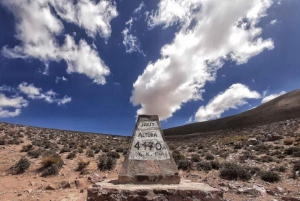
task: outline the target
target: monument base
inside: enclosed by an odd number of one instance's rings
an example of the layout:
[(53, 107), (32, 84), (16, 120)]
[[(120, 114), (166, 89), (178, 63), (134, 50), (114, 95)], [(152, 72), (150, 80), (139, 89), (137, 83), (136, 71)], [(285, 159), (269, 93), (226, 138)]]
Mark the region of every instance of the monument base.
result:
[(103, 201), (107, 200), (116, 201), (133, 201), (137, 200), (150, 201), (162, 201), (166, 200), (179, 201), (219, 201), (223, 200), (223, 193), (220, 189), (213, 188), (206, 184), (200, 183), (196, 183), (190, 182), (186, 180), (182, 180), (179, 184), (166, 185), (158, 184), (152, 184), (146, 185), (142, 184), (138, 185), (130, 184), (119, 184), (117, 180), (107, 180), (102, 182), (97, 183), (88, 188), (87, 193), (87, 201)]

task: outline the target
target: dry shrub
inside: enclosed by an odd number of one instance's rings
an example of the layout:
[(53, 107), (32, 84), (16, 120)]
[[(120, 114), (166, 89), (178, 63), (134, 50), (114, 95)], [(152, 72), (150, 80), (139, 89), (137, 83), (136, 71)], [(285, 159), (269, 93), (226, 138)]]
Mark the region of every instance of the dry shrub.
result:
[(20, 159), (15, 165), (10, 168), (10, 172), (13, 174), (20, 174), (25, 172), (25, 170), (27, 170), (30, 166), (30, 161), (26, 158), (24, 157)]
[(78, 165), (76, 169), (76, 171), (81, 171), (85, 169), (89, 164), (91, 162), (87, 161), (81, 160), (78, 162)]
[(98, 167), (100, 171), (110, 170), (114, 169), (116, 163), (116, 159), (110, 156), (108, 156), (105, 154), (104, 154), (100, 156), (99, 159)]
[(285, 145), (292, 145), (294, 141), (293, 139), (285, 139), (284, 142)]
[(42, 169), (42, 173), (41, 176), (44, 177), (49, 175), (53, 175), (58, 174), (60, 169), (62, 168), (63, 162), (63, 161), (60, 155), (52, 152), (51, 154), (49, 153), (44, 156), (41, 161), (42, 166), (43, 165)]

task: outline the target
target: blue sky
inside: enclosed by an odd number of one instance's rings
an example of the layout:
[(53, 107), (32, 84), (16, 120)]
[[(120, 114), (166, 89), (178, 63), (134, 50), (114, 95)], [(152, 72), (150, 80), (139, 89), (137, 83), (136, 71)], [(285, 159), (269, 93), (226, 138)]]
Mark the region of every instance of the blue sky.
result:
[(123, 135), (132, 135), (137, 114), (155, 114), (159, 115), (163, 129), (189, 123), (209, 120), (236, 114), (250, 109), (292, 90), (299, 88), (300, 62), (300, 2), (296, 0), (252, 0), (235, 0), (231, 1), (217, 0), (162, 0), (140, 1), (134, 0), (104, 1), (82, 0), (71, 1), (49, 0), (21, 1), (17, 0), (0, 0), (0, 121), (51, 128)]

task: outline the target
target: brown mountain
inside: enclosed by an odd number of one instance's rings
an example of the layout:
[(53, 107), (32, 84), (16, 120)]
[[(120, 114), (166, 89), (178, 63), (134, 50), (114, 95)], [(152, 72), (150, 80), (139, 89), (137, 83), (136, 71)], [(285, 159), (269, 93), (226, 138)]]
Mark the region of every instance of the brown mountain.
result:
[(275, 122), (288, 119), (299, 118), (300, 116), (300, 89), (298, 89), (285, 94), (278, 97), (255, 108), (239, 114), (237, 115), (231, 116), (210, 121), (194, 123), (172, 128), (166, 129), (164, 131), (164, 135), (168, 136), (189, 134), (214, 131), (226, 129), (230, 129), (248, 126), (253, 125)]

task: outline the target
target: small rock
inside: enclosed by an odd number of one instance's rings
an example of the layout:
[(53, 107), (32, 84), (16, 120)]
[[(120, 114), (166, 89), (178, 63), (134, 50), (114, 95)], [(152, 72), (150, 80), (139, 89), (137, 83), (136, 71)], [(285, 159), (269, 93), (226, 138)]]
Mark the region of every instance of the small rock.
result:
[(20, 193), (16, 196), (22, 196), (22, 194)]
[(79, 180), (75, 180), (74, 182), (77, 188), (78, 187), (80, 186), (80, 181)]
[(82, 189), (81, 188), (80, 193), (84, 193), (84, 190)]
[(279, 193), (284, 193), (286, 191), (281, 187), (276, 187), (276, 191)]
[(67, 188), (71, 188), (70, 182), (64, 181), (62, 181), (60, 187), (64, 189)]
[(233, 183), (228, 183), (229, 190), (230, 189), (237, 189), (237, 186)]
[(278, 196), (277, 195), (273, 190), (269, 189), (266, 190), (267, 194), (274, 196)]
[(53, 184), (49, 184), (46, 188), (46, 190), (55, 190), (56, 188)]
[(259, 141), (255, 138), (249, 138), (248, 141), (251, 145), (256, 145), (258, 142)]
[(28, 192), (29, 194), (34, 190), (31, 189), (29, 189), (24, 192)]
[(253, 188), (239, 188), (237, 192), (237, 193), (242, 194), (248, 195), (254, 197), (260, 196), (261, 195), (260, 191), (257, 190)]
[(257, 190), (262, 193), (266, 193), (266, 190), (263, 185), (258, 184), (254, 183), (253, 186), (254, 189)]
[(96, 183), (101, 182), (105, 180), (105, 177), (101, 177), (97, 174), (96, 173), (92, 173), (88, 178), (88, 182), (89, 181), (92, 183)]

